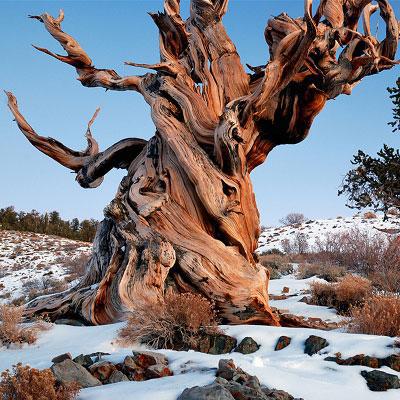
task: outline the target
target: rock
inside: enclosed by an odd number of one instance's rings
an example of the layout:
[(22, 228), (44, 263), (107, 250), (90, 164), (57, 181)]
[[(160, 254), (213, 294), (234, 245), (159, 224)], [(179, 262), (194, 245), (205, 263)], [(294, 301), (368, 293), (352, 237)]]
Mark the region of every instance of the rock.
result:
[(389, 389), (400, 389), (400, 382), (399, 378), (395, 375), (386, 373), (378, 370), (374, 370), (369, 372), (364, 370), (365, 371), (361, 371), (361, 375), (364, 377), (367, 382), (368, 388), (372, 391), (385, 391)]
[(328, 357), (324, 359), (327, 361), (331, 361), (335, 362), (340, 365), (358, 365), (367, 366), (371, 368), (379, 368), (383, 366), (387, 366), (392, 369), (396, 371), (400, 372), (400, 355), (394, 354), (389, 356), (385, 358), (380, 358), (367, 356), (363, 354), (359, 354), (343, 360), (340, 356), (332, 357)]
[(94, 363), (89, 355), (85, 355), (81, 354), (79, 355), (72, 360), (75, 362), (81, 365), (86, 368), (88, 368)]
[(291, 338), (287, 336), (282, 336), (280, 337), (279, 337), (274, 350), (277, 351), (281, 350), (287, 347), (291, 342)]
[(258, 378), (247, 373), (241, 369), (236, 367), (232, 359), (220, 359), (219, 362), (215, 381), (213, 384), (202, 387), (197, 386), (189, 389), (185, 389), (183, 393), (178, 398), (178, 400), (230, 400), (234, 399), (239, 400), (294, 400), (292, 396), (285, 392), (274, 389), (269, 389), (261, 386)]
[(282, 289), (282, 293), (285, 294), (289, 293), (290, 289), (289, 287), (284, 286)]
[(312, 356), (312, 355), (317, 353), (321, 350), (329, 345), (328, 341), (326, 339), (313, 335), (311, 335), (306, 339), (304, 349), (304, 353), (309, 355)]
[(177, 400), (236, 400), (227, 389), (223, 386), (217, 383), (213, 383), (213, 384), (201, 387), (197, 386), (190, 388), (185, 389), (182, 393)]
[(398, 372), (400, 372), (400, 355), (394, 354), (382, 359), (382, 361), (383, 365), (387, 366), (392, 369)]
[(155, 352), (145, 351), (139, 352), (133, 351), (133, 360), (136, 365), (142, 368), (147, 368), (152, 365), (159, 364), (168, 365), (168, 360), (163, 354)]
[(61, 362), (67, 359), (72, 359), (72, 357), (70, 353), (66, 353), (59, 355), (55, 357), (51, 360), (54, 364)]
[(77, 320), (72, 319), (68, 319), (64, 318), (66, 319), (58, 319), (54, 321), (55, 324), (60, 325), (81, 326), (85, 326), (86, 325), (82, 322)]
[(80, 365), (69, 359), (67, 359), (59, 363), (51, 365), (51, 369), (57, 381), (64, 383), (76, 382), (83, 388), (98, 386), (102, 384), (99, 380), (92, 376), (85, 368)]
[(308, 304), (310, 300), (309, 296), (303, 296), (299, 301), (299, 302), (303, 302), (307, 304)]
[(267, 395), (268, 399), (275, 400), (294, 400), (294, 397), (292, 396), (288, 393), (282, 390), (278, 390), (274, 389), (270, 390), (271, 389), (267, 389), (262, 391)]
[(89, 371), (94, 377), (103, 382), (107, 381), (115, 370), (116, 370), (116, 368), (114, 364), (108, 361), (98, 361), (89, 367)]
[(250, 337), (245, 337), (240, 343), (234, 351), (239, 352), (243, 354), (250, 354), (255, 352), (259, 349), (260, 345), (259, 345)]
[(101, 360), (103, 356), (108, 355), (110, 355), (110, 353), (102, 352), (95, 352), (87, 355), (92, 358), (93, 357), (95, 357), (95, 362), (97, 362)]
[(168, 376), (173, 376), (172, 372), (168, 367), (163, 364), (156, 364), (147, 368), (144, 372), (144, 374), (146, 379), (153, 379), (160, 378)]
[(237, 340), (229, 335), (221, 334), (211, 334), (205, 336), (201, 339), (197, 350), (201, 352), (215, 355), (229, 353), (235, 348), (237, 344)]
[(116, 370), (114, 370), (110, 376), (107, 383), (111, 384), (125, 381), (129, 381), (129, 379), (125, 374), (120, 371)]
[(232, 380), (234, 376), (236, 371), (236, 367), (232, 359), (220, 359), (218, 364), (218, 368), (216, 374), (217, 377), (220, 377), (228, 381)]

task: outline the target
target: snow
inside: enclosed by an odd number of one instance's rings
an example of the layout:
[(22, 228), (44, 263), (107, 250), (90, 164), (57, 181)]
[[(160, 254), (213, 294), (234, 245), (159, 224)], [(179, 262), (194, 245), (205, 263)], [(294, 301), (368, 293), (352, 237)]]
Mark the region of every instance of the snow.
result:
[(280, 300), (270, 300), (269, 304), (274, 307), (291, 314), (308, 318), (319, 318), (326, 322), (338, 322), (343, 321), (343, 317), (337, 315), (336, 310), (332, 308), (312, 305), (298, 301), (303, 298), (309, 289), (309, 285), (313, 282), (326, 282), (325, 280), (315, 277), (304, 279), (296, 279), (297, 264), (293, 264), (294, 268), (293, 273), (282, 277), (279, 279), (270, 280), (269, 285), (269, 293), (273, 295), (281, 295), (284, 287), (289, 288), (289, 292), (285, 294), (291, 296), (286, 299)]
[[(79, 400), (109, 400), (114, 398), (124, 400), (175, 400), (186, 387), (202, 386), (213, 382), (219, 358), (232, 358), (239, 367), (259, 378), (262, 384), (289, 392), (296, 397), (301, 397), (307, 400), (351, 400), (355, 399), (372, 400), (399, 400), (400, 390), (392, 390), (385, 392), (370, 392), (359, 371), (371, 369), (363, 366), (341, 366), (323, 359), (340, 352), (344, 358), (360, 354), (379, 357), (385, 357), (396, 352), (393, 348), (394, 338), (346, 333), (339, 329), (329, 331), (300, 328), (288, 328), (261, 326), (238, 325), (220, 327), (228, 334), (240, 340), (249, 335), (262, 346), (257, 352), (247, 355), (236, 353), (221, 355), (210, 355), (192, 351), (159, 350), (168, 357), (174, 376), (141, 382), (125, 382), (84, 389), (80, 392)], [(13, 297), (18, 297), (23, 291), (23, 281), (43, 276), (45, 272), (52, 271), (55, 278), (67, 275), (66, 267), (57, 262), (60, 257), (74, 257), (90, 251), (90, 245), (42, 235), (0, 231), (0, 284), (6, 286), (0, 292), (11, 291)], [(82, 353), (106, 352), (111, 354), (103, 358), (116, 363), (121, 361), (134, 350), (144, 350), (144, 346), (123, 347), (116, 342), (117, 333), (124, 323), (101, 326), (79, 327), (53, 324), (51, 329), (41, 333), (36, 344), (19, 348), (0, 348), (0, 372), (19, 362), (41, 369), (50, 367), (52, 358), (68, 351), (74, 357)], [(339, 322), (342, 317), (338, 316), (334, 309), (310, 305), (298, 301), (305, 296), (310, 283), (323, 280), (318, 278), (296, 279), (296, 265), (294, 265), (294, 273), (269, 282), (269, 293), (280, 296), (284, 287), (289, 287), (288, 299), (281, 300), (270, 300), (271, 306), (299, 316), (319, 318), (328, 322)], [(317, 221), (309, 224), (313, 229), (304, 228), (313, 239), (337, 225), (348, 227), (359, 220), (349, 219)], [(319, 354), (311, 356), (304, 354), (304, 342), (311, 334), (326, 338), (330, 345)], [(292, 342), (288, 347), (278, 352), (274, 351), (277, 340), (282, 335), (292, 337)], [(276, 247), (276, 242), (267, 243), (266, 234), (260, 239), (261, 249)], [(360, 219), (359, 224), (373, 230), (377, 223), (364, 222)], [(293, 235), (293, 226), (281, 233), (283, 238)], [(400, 376), (398, 372), (383, 366), (383, 371)]]
[(347, 218), (338, 217), (334, 219), (330, 219), (310, 220), (298, 225), (293, 225), (267, 228), (260, 234), (258, 252), (261, 253), (274, 249), (283, 250), (281, 241), (287, 239), (291, 241), (295, 238), (296, 234), (300, 233), (304, 234), (307, 239), (308, 243), (312, 249), (315, 245), (317, 239), (323, 240), (327, 234), (332, 233), (345, 232), (355, 228), (371, 234), (379, 233), (379, 229), (399, 229), (400, 223), (400, 218), (391, 216), (387, 221), (383, 221), (383, 215), (377, 215), (377, 218), (366, 219), (361, 216), (345, 217)]
[[(257, 352), (247, 355), (233, 352), (225, 355), (209, 355), (192, 351), (187, 352), (181, 351), (161, 350), (168, 358), (175, 376), (142, 382), (126, 382), (81, 390), (78, 400), (108, 400), (112, 398), (128, 400), (174, 400), (186, 387), (206, 385), (214, 380), (219, 358), (232, 358), (236, 364), (249, 373), (257, 376), (264, 385), (285, 390), (297, 397), (302, 397), (306, 400), (338, 400), (351, 400), (355, 399), (372, 400), (399, 400), (399, 391), (394, 390), (378, 393), (369, 391), (359, 371), (371, 369), (363, 366), (340, 366), (332, 362), (324, 361), (325, 357), (339, 352), (345, 357), (363, 353), (371, 356), (384, 357), (393, 353), (393, 338), (300, 328), (281, 328), (249, 325), (251, 326), (222, 326), (226, 333), (240, 340), (249, 335), (262, 346)], [(115, 343), (117, 331), (123, 324), (119, 323), (111, 325), (88, 327), (79, 327), (56, 325), (50, 330), (43, 333), (35, 345), (25, 346), (21, 349), (3, 349), (0, 353), (0, 371), (18, 362), (27, 363), (33, 367), (42, 368), (50, 367), (53, 356), (69, 351), (74, 356), (98, 351), (109, 352), (111, 356), (104, 356), (105, 360), (119, 362), (134, 349), (139, 350), (145, 348), (140, 346), (125, 348)], [(303, 352), (304, 341), (311, 335), (317, 335), (327, 339), (330, 345), (324, 350), (325, 354), (318, 354), (310, 357)], [(277, 352), (273, 350), (280, 335), (292, 336), (292, 343), (286, 348)], [(397, 372), (385, 367), (381, 370), (400, 376)]]
[(91, 244), (86, 242), (80, 242), (54, 236), (25, 232), (7, 231), (0, 230), (0, 296), (1, 294), (0, 303), (12, 300), (27, 294), (29, 290), (25, 285), (31, 281), (50, 277), (56, 279), (61, 279), (68, 274), (68, 261), (76, 258), (82, 255), (89, 255), (91, 250)]

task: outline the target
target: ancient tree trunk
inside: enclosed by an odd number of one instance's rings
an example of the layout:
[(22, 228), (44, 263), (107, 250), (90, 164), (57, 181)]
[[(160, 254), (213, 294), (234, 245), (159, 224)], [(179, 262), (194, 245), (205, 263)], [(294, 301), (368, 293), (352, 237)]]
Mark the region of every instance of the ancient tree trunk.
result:
[[(97, 325), (120, 320), (139, 303), (150, 299), (161, 300), (167, 286), (179, 291), (195, 291), (214, 301), (224, 321), (231, 323), (253, 322), (278, 325), (279, 321), (268, 305), (268, 272), (257, 263), (256, 249), (259, 232), (259, 218), (249, 173), (264, 160), (276, 145), (300, 142), (306, 137), (313, 120), (327, 101), (351, 90), (362, 78), (393, 66), (399, 33), (397, 21), (388, 2), (379, 0), (376, 7), (368, 0), (322, 0), (313, 16), (311, 0), (305, 0), (304, 17), (294, 19), (282, 14), (268, 21), (265, 37), (270, 49), (270, 59), (264, 66), (249, 67), (250, 73), (246, 73), (238, 55), (221, 22), (229, 0), (191, 0), (190, 18), (181, 20), (178, 0), (165, 0), (163, 13), (150, 14), (160, 31), (160, 62), (152, 65), (127, 62), (131, 65), (156, 71), (142, 76), (120, 77), (115, 71), (95, 68), (90, 58), (75, 40), (61, 29), (63, 12), (56, 19), (47, 14), (34, 16), (63, 47), (68, 55), (59, 55), (42, 48), (37, 49), (75, 67), (83, 86), (138, 91), (149, 105), (156, 130), (151, 140), (124, 139), (101, 153), (89, 129), (97, 113), (88, 124), (86, 151), (73, 151), (54, 139), (39, 136), (20, 113), (14, 96), (8, 92), (9, 106), (21, 131), (36, 148), (77, 173), (77, 183), (86, 188), (97, 187), (111, 168), (125, 168), (127, 173), (120, 185), (116, 197), (106, 209), (105, 218), (98, 230), (86, 275), (74, 289), (49, 297), (39, 298), (28, 304), (28, 314), (45, 313), (53, 319), (69, 315)], [(386, 37), (382, 42), (370, 34), (369, 18), (378, 8), (386, 25)], [(364, 17), (364, 34), (356, 30), (362, 13)], [(343, 49), (336, 59), (340, 45)]]

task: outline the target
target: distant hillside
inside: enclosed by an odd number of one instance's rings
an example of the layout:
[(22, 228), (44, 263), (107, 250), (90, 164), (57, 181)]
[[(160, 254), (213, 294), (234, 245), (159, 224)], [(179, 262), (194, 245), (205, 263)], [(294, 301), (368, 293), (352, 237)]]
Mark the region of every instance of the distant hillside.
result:
[(307, 244), (308, 250), (314, 250), (317, 240), (324, 240), (330, 234), (342, 232), (351, 232), (352, 229), (358, 229), (362, 231), (367, 231), (372, 234), (379, 233), (381, 229), (389, 234), (397, 234), (400, 229), (400, 217), (390, 216), (387, 221), (383, 221), (383, 215), (377, 215), (376, 218), (365, 218), (363, 215), (343, 218), (339, 217), (333, 219), (307, 220), (300, 224), (266, 228), (260, 236), (258, 252), (261, 253), (277, 249), (284, 252), (285, 243), (295, 240), (299, 238)]
[(84, 267), (91, 250), (91, 243), (76, 241), (53, 236), (34, 233), (0, 230), (0, 303), (15, 300), (21, 301), (32, 298), (41, 293), (46, 294), (66, 290), (73, 280), (84, 274)]

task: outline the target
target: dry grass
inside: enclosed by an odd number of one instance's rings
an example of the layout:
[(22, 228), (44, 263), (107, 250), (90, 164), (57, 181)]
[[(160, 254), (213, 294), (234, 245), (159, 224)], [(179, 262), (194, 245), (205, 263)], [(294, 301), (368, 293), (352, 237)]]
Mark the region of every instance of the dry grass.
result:
[(217, 317), (212, 303), (200, 295), (190, 293), (178, 294), (169, 289), (166, 294), (163, 302), (153, 302), (148, 300), (136, 306), (128, 319), (126, 326), (119, 331), (119, 340), (125, 344), (141, 343), (156, 348), (188, 349), (197, 347), (200, 339), (205, 335), (219, 332)]
[(44, 323), (37, 322), (27, 327), (21, 325), (23, 317), (23, 308), (9, 305), (0, 305), (0, 345), (9, 347), (12, 344), (20, 345), (24, 343), (33, 344), (36, 340), (39, 332), (46, 329)]
[(260, 262), (270, 273), (270, 279), (277, 279), (285, 275), (289, 274), (293, 272), (293, 267), (289, 260), (288, 256), (284, 256), (277, 254), (270, 254), (268, 255), (264, 255), (260, 256)]
[(350, 313), (351, 321), (349, 330), (354, 333), (358, 333), (389, 336), (393, 337), (400, 336), (400, 297), (396, 296), (372, 296), (371, 298), (367, 299), (363, 305), (352, 309)]
[(62, 384), (57, 383), (50, 369), (39, 370), (18, 364), (14, 366), (12, 371), (7, 370), (1, 373), (0, 390), (0, 398), (3, 400), (72, 400), (76, 398), (80, 389), (76, 383)]
[(345, 276), (338, 283), (327, 283), (313, 282), (310, 286), (313, 303), (322, 306), (330, 306), (336, 308), (339, 313), (346, 314), (354, 307), (361, 306), (372, 294), (372, 285), (369, 280), (355, 275), (349, 274)]
[(344, 267), (336, 265), (321, 263), (304, 263), (299, 265), (296, 275), (298, 279), (306, 279), (311, 277), (316, 276), (329, 282), (335, 282), (346, 274), (346, 271)]

